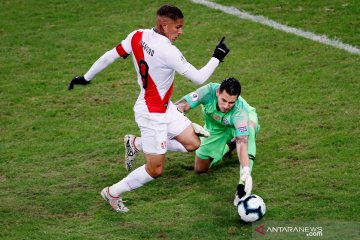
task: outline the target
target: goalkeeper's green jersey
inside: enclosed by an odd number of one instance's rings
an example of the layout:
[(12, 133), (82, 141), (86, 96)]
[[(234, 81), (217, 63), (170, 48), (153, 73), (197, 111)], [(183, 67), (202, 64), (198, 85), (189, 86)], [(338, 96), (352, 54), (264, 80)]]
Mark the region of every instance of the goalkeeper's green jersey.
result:
[(217, 101), (216, 91), (221, 85), (217, 83), (210, 83), (198, 89), (194, 92), (187, 94), (184, 98), (192, 109), (200, 105), (202, 106), (202, 110), (205, 123), (205, 128), (211, 132), (215, 132), (227, 130), (230, 128), (233, 128), (235, 137), (240, 136), (244, 136), (249, 135), (249, 113), (256, 110), (251, 106), (240, 96), (239, 97), (230, 111), (226, 113), (219, 111)]

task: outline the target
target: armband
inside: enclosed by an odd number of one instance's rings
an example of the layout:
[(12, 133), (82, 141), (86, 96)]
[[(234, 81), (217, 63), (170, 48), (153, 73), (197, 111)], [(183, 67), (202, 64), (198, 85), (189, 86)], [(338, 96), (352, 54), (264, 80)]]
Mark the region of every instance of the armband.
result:
[(129, 55), (124, 49), (121, 44), (120, 44), (116, 46), (116, 51), (118, 52), (119, 56), (123, 58), (124, 59), (126, 59)]

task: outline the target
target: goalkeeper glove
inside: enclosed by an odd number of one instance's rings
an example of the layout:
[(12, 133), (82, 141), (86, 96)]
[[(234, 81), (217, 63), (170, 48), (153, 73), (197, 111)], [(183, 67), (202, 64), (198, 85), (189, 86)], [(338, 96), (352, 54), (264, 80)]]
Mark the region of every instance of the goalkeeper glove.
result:
[(74, 87), (74, 85), (86, 85), (90, 83), (90, 81), (85, 80), (84, 76), (78, 76), (74, 78), (73, 78), (69, 85), (68, 86), (68, 90), (72, 90)]
[(243, 198), (246, 194), (244, 188), (245, 186), (242, 184), (238, 184), (235, 194), (235, 197), (233, 203), (235, 207), (237, 207), (241, 198)]
[(222, 38), (219, 43), (216, 47), (213, 54), (213, 57), (217, 58), (220, 62), (223, 62), (223, 60), (227, 54), (228, 54), (230, 50), (227, 47), (225, 43), (225, 37), (222, 37)]
[(246, 193), (246, 196), (250, 195), (252, 190), (252, 178), (250, 172), (250, 168), (247, 166), (246, 166), (242, 168), (242, 172), (240, 178), (241, 181), (245, 183), (245, 187), (244, 189)]
[(209, 137), (210, 135), (210, 133), (201, 126), (200, 125), (196, 123), (192, 123), (192, 124), (195, 134), (199, 136), (200, 137)]

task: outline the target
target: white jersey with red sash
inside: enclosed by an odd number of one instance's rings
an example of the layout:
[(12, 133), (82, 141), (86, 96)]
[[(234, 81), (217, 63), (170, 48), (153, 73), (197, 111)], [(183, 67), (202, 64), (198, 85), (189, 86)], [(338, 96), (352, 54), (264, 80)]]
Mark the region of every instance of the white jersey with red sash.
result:
[(177, 47), (174, 46), (169, 39), (164, 36), (157, 33), (152, 29), (141, 29), (132, 32), (115, 48), (121, 57), (131, 53), (137, 74), (138, 81), (141, 91), (134, 107), (134, 112), (142, 114), (150, 113), (156, 115), (166, 113), (172, 93), (174, 85), (174, 79), (175, 71), (183, 75), (191, 66), (184, 57)]

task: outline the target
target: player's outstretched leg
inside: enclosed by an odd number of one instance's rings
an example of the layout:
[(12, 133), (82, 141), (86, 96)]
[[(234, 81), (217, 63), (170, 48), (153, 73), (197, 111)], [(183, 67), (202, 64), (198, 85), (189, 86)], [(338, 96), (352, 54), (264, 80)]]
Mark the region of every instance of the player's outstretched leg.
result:
[(104, 200), (109, 203), (113, 210), (117, 212), (120, 212), (124, 213), (129, 211), (129, 209), (125, 206), (121, 197), (114, 197), (110, 195), (109, 191), (109, 187), (105, 187), (101, 192), (101, 195)]
[(125, 135), (124, 139), (125, 153), (125, 160), (124, 158), (125, 167), (127, 171), (130, 171), (135, 160), (136, 155), (139, 151), (135, 146), (135, 140), (136, 136), (134, 135)]

